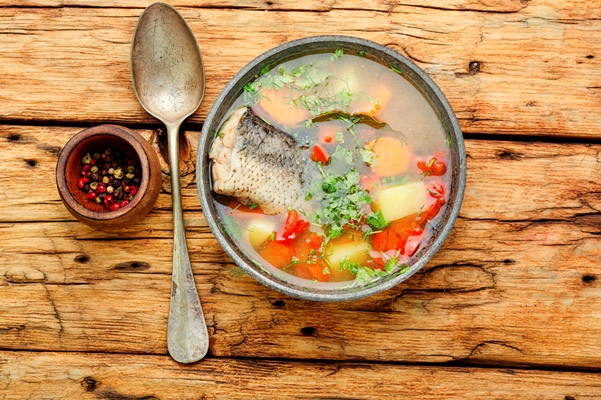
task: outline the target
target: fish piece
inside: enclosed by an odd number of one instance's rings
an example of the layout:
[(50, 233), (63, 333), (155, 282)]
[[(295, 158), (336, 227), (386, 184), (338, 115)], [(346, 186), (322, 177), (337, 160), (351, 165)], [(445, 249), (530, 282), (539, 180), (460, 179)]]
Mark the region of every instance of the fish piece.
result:
[(312, 181), (318, 172), (315, 163), (310, 162), (308, 150), (302, 146), (291, 136), (261, 119), (248, 107), (242, 107), (232, 113), (223, 126), (212, 144), (209, 156), (212, 162), (213, 189), (216, 193), (237, 198), (243, 205), (258, 204), (266, 214), (277, 214), (286, 211), (288, 207), (297, 207), (302, 203)]

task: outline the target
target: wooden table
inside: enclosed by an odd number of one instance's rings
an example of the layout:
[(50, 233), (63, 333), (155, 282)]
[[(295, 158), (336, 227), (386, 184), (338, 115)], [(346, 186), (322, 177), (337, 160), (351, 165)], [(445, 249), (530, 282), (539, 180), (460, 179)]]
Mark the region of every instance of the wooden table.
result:
[(399, 51), (422, 67), (444, 91), (457, 114), (466, 138), (468, 165), (466, 196), (457, 223), (445, 245), (423, 270), (396, 288), (366, 299), (344, 303), (315, 303), (291, 298), (261, 286), (232, 263), (215, 240), (200, 209), (191, 160), (183, 180), (183, 201), (192, 265), (209, 328), (211, 346), (208, 357), (195, 365), (179, 365), (169, 357), (166, 345), (172, 239), (170, 194), (164, 189), (151, 213), (142, 222), (122, 230), (102, 233), (74, 220), (62, 205), (53, 178), (59, 149), (79, 130), (105, 122), (133, 127), (155, 144), (161, 125), (141, 108), (133, 94), (129, 70), (130, 44), (137, 19), (150, 0), (0, 0), (0, 357), (0, 399), (45, 398), (152, 399), (282, 398), (377, 399), (400, 397), (423, 399), (601, 399), (601, 10), (600, 0), (312, 0), (288, 2), (281, 0), (173, 0), (196, 34), (206, 64), (207, 92), (202, 106), (185, 127), (193, 161), (200, 128), (213, 101), (229, 79), (250, 60), (267, 50), (289, 40), (321, 34), (343, 34), (369, 39)]

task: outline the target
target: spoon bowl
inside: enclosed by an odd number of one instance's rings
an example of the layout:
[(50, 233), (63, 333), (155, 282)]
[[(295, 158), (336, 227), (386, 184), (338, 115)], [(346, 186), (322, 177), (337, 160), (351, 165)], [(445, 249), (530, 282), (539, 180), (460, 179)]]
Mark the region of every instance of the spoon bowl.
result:
[(154, 3), (146, 9), (140, 17), (134, 36), (132, 47), (131, 69), (133, 88), (140, 103), (148, 113), (165, 123), (181, 122), (197, 110), (203, 100), (205, 89), (204, 67), (199, 47), (191, 30), (181, 15), (172, 7), (165, 3)]
[(170, 5), (158, 2), (147, 7), (139, 18), (134, 34), (131, 50), (131, 73), (134, 92), (143, 108), (166, 125), (167, 131), (171, 179), (174, 225), (173, 270), (167, 343), (170, 355), (178, 362), (189, 363), (202, 359), (208, 351), (208, 334), (206, 324), (192, 273), (186, 241), (180, 190), (179, 169), (179, 129), (183, 121), (198, 109), (204, 96), (205, 84), (205, 76), (201, 53), (193, 33), (183, 17)]

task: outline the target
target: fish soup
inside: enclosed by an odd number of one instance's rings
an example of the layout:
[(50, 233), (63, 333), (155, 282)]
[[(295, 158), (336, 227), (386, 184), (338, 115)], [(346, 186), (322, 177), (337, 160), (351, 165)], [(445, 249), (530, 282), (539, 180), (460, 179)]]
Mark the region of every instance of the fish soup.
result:
[(448, 199), (451, 166), (448, 140), (438, 115), (420, 92), (396, 70), (356, 54), (346, 54), (339, 50), (334, 53), (314, 54), (293, 59), (276, 66), (267, 66), (249, 83), (231, 107), (215, 136), (210, 151), (214, 197), (219, 217), (229, 235), (255, 264), (289, 282), (306, 286), (333, 288), (365, 284), (389, 275), (402, 274), (409, 269), (413, 257), (437, 228)]

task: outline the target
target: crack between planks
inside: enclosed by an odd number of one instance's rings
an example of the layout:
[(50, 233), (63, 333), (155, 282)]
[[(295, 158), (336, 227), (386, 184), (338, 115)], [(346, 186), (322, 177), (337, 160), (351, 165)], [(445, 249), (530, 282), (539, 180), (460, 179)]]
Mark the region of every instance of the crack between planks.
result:
[[(571, 365), (546, 365), (530, 363), (514, 364), (509, 363), (505, 364), (497, 363), (493, 365), (482, 362), (464, 363), (461, 358), (446, 362), (422, 362), (400, 361), (371, 360), (367, 359), (358, 360), (338, 359), (317, 359), (297, 358), (267, 357), (261, 358), (240, 356), (234, 357), (224, 357), (210, 354), (204, 359), (224, 360), (252, 362), (272, 362), (295, 363), (305, 363), (317, 365), (328, 365), (359, 366), (368, 364), (375, 365), (389, 365), (401, 367), (423, 367), (427, 368), (438, 367), (453, 369), (477, 368), (491, 370), (514, 370), (571, 373), (591, 373), (601, 375), (601, 367), (583, 367)], [(31, 350), (6, 348), (0, 346), (0, 352), (23, 353), (87, 354), (101, 356), (144, 356), (168, 359), (172, 358), (166, 353), (128, 352), (93, 352), (82, 350), (45, 350), (35, 349)], [(432, 354), (452, 358), (449, 354)], [(483, 342), (474, 347), (479, 347)]]

